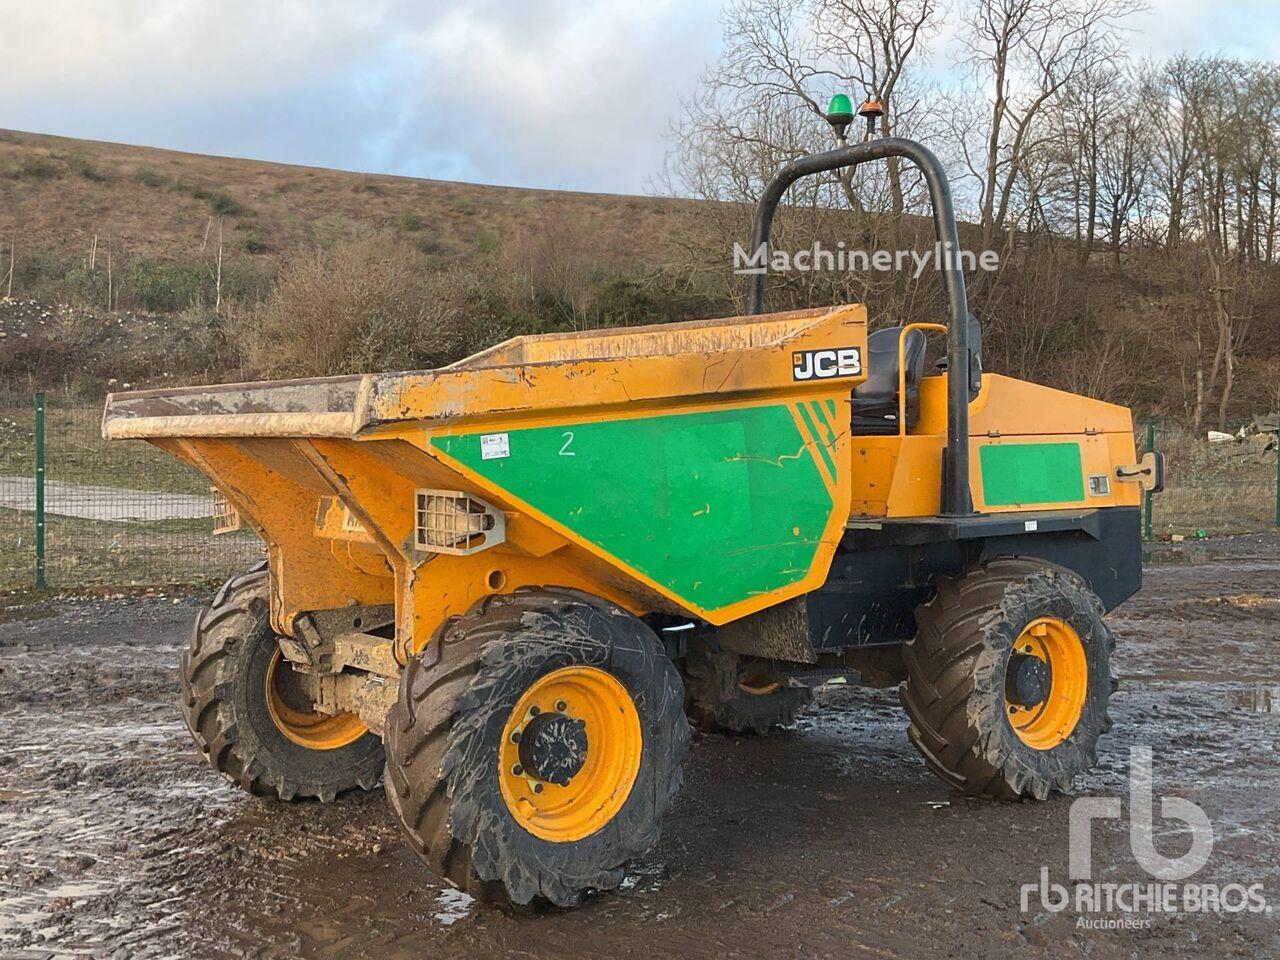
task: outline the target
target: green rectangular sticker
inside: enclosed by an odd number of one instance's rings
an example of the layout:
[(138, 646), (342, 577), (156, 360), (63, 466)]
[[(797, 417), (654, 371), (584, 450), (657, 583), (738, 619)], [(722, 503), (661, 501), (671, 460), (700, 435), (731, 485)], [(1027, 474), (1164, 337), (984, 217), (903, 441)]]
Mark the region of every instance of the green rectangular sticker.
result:
[(1065, 503), (1075, 503), (1085, 498), (1080, 445), (1073, 442), (1058, 443), (1029, 443), (985, 444), (980, 447), (980, 460), (985, 503), (990, 506)]

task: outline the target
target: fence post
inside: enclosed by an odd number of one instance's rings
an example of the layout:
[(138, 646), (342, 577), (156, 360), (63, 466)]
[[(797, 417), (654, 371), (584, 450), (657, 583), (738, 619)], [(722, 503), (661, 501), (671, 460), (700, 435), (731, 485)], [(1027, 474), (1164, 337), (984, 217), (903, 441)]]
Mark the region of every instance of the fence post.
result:
[[(1149, 541), (1152, 537), (1152, 520), (1153, 494), (1147, 490), (1144, 494), (1143, 539)], [(1147, 429), (1146, 444), (1147, 452), (1155, 452), (1155, 415), (1147, 415)], [(1278, 524), (1280, 524), (1280, 494), (1278, 494)]]
[(1277, 474), (1276, 505), (1276, 513), (1275, 522), (1277, 527), (1280, 527), (1280, 424), (1278, 424), (1276, 434), (1276, 441), (1277, 445), (1276, 452)]
[(37, 392), (34, 397), (35, 409), (34, 447), (35, 465), (35, 501), (34, 505), (35, 521), (35, 589), (44, 589), (46, 585), (45, 556), (45, 396), (43, 392)]

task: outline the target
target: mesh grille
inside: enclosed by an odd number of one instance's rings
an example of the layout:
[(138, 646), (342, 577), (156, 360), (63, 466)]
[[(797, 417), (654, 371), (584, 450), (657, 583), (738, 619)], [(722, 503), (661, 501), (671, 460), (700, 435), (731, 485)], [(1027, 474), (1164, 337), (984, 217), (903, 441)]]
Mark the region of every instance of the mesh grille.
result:
[(478, 498), (457, 491), (419, 490), (416, 494), (415, 527), (417, 548), (431, 552), (465, 555), (496, 545), (505, 539), (504, 517), (502, 513)]
[(239, 513), (228, 501), (221, 491), (216, 487), (210, 487), (212, 502), (212, 522), (214, 534), (222, 534), (235, 532), (242, 528), (242, 522)]

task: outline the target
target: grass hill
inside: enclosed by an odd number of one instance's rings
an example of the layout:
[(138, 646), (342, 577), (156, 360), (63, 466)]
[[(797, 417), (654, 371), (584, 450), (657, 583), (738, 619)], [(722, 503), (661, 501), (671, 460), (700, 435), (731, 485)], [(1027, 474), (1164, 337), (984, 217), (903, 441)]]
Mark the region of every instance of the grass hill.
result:
[(15, 242), (19, 259), (32, 254), (82, 259), (92, 256), (94, 236), (98, 237), (98, 256), (105, 258), (108, 237), (118, 255), (178, 260), (207, 254), (221, 216), (227, 256), (249, 257), (265, 268), (299, 249), (341, 240), (371, 228), (410, 233), (421, 249), (434, 256), (459, 257), (492, 249), (504, 233), (517, 226), (535, 230), (553, 223), (587, 224), (607, 249), (627, 245), (638, 259), (651, 258), (668, 222), (689, 202), (671, 199), (520, 189), (348, 172), (0, 130), (0, 248)]
[[(660, 274), (672, 234), (697, 205), (688, 200), (520, 189), (340, 171), (0, 130), (0, 299), (0, 358), (0, 388), (61, 388), (97, 396), (113, 381), (139, 384), (333, 372), (351, 368), (434, 364), (509, 333), (616, 322), (642, 322), (716, 311), (705, 299), (675, 292)], [(308, 302), (289, 301), (270, 314), (260, 311), (283, 285), (291, 262), (303, 276), (289, 288)], [(314, 355), (312, 343), (353, 343), (353, 349)], [(405, 304), (427, 305), (407, 317)]]
[[(732, 314), (740, 288), (729, 267), (732, 242), (746, 234), (746, 208), (679, 199), (520, 189), (338, 171), (0, 130), (0, 299), (8, 293), (12, 255), (12, 299), (0, 300), (0, 389), (62, 388), (96, 398), (114, 381), (137, 385), (347, 372), (439, 364), (512, 334)], [(1019, 239), (997, 275), (972, 277), (970, 305), (983, 318), (986, 367), (1093, 396), (1181, 416), (1217, 413), (1211, 364), (1215, 332), (1195, 250), (1178, 260), (1136, 247), (1123, 255), (1081, 258), (1066, 238), (1042, 235)], [(935, 277), (833, 272), (774, 276), (769, 301), (776, 308), (865, 300), (878, 323), (939, 319), (943, 292)], [(794, 207), (780, 215), (775, 239), (800, 250), (820, 237), (830, 250), (846, 238), (865, 249), (933, 249), (929, 222), (910, 215), (897, 223), (819, 207)], [(1280, 273), (1266, 266), (1247, 338), (1240, 328), (1228, 419), (1275, 409)]]

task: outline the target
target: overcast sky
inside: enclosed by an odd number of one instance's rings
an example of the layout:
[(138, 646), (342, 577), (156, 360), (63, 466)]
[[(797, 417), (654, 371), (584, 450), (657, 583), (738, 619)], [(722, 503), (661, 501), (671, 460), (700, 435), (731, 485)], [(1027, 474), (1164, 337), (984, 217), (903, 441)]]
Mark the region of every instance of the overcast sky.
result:
[[(339, 168), (522, 186), (642, 193), (663, 162), (669, 121), (720, 47), (719, 0), (133, 0), (0, 0), (0, 127)], [(1166, 55), (1182, 49), (1280, 60), (1280, 17), (1275, 0), (1150, 0), (1151, 12), (1134, 17), (1130, 48), (1136, 55)]]

